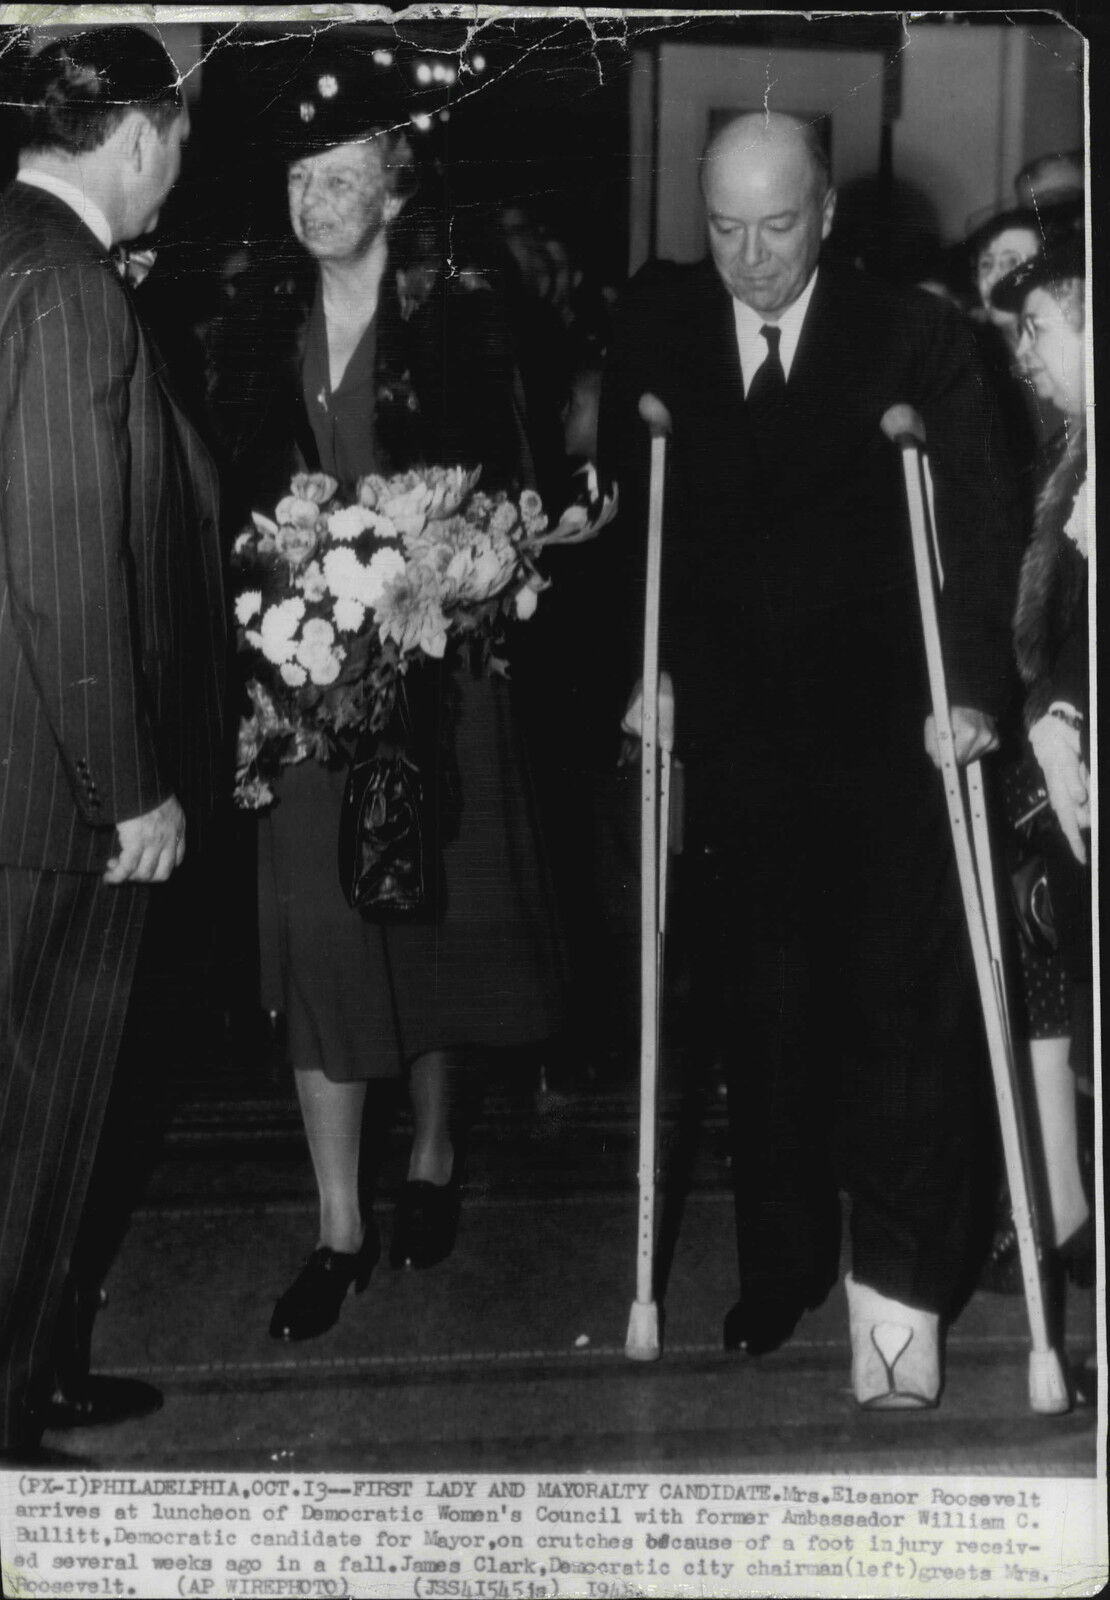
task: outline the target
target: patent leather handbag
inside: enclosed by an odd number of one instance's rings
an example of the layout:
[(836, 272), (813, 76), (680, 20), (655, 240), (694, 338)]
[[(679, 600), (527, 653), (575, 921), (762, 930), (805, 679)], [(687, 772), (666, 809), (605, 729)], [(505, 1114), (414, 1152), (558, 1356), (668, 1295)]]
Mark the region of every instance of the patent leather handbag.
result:
[(403, 699), (388, 728), (382, 734), (361, 734), (351, 759), (342, 802), (338, 843), (338, 864), (341, 887), (349, 905), (369, 921), (439, 920), (444, 910), (445, 890), (442, 854), (431, 819), (427, 786), (414, 743)]

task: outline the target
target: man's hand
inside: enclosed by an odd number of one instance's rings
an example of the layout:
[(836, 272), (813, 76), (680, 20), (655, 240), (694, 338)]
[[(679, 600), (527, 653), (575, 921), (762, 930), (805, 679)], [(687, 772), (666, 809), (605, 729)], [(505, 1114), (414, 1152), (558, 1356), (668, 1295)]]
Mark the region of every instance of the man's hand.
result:
[[(673, 683), (669, 673), (663, 670), (660, 674), (657, 729), (659, 742), (664, 749), (672, 749), (674, 737), (674, 698)], [(622, 731), (635, 740), (639, 740), (642, 732), (643, 680), (637, 680), (621, 723)]]
[(102, 880), (107, 884), (164, 882), (183, 861), (185, 854), (185, 815), (176, 797), (170, 796), (153, 810), (141, 816), (117, 823), (120, 851), (109, 860)]
[(1045, 778), (1049, 801), (1075, 858), (1084, 865), (1088, 854), (1080, 831), (1091, 827), (1089, 772), (1080, 755), (1080, 733), (1051, 711), (1033, 724), (1029, 731), (1029, 740)]
[[(965, 766), (998, 748), (999, 740), (994, 719), (988, 714), (972, 708), (953, 706), (950, 711), (955, 758), (959, 766)], [(935, 717), (931, 714), (925, 721), (924, 738), (926, 752), (937, 768), (941, 766), (940, 752)]]

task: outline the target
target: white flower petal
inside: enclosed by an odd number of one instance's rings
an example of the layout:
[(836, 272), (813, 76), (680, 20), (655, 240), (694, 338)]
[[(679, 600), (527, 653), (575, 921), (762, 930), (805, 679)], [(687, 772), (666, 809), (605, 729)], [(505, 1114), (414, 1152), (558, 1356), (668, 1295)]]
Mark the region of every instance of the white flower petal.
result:
[(261, 591), (255, 590), (250, 590), (242, 592), (235, 600), (235, 610), (237, 621), (244, 626), (261, 611), (262, 603)]

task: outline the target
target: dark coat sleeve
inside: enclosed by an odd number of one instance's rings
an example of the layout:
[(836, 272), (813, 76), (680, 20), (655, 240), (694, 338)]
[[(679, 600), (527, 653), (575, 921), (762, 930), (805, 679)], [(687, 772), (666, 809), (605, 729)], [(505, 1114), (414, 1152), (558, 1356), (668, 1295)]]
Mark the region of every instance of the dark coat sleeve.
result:
[(1019, 500), (1016, 469), (1007, 452), (1004, 427), (989, 379), (979, 360), (971, 335), (959, 317), (938, 305), (933, 330), (920, 351), (917, 384), (935, 490), (936, 520), (944, 580), (939, 612), (950, 703), (998, 714), (1007, 702), (1011, 658), (1011, 618), (1021, 551), (1026, 529)]
[(106, 825), (144, 814), (167, 796), (157, 769), (150, 714), (138, 661), (133, 565), (128, 540), (130, 449), (128, 425), (129, 383), (136, 364), (138, 333), (127, 297), (103, 267), (93, 263), (37, 272), (28, 282), (14, 336), (4, 428), (5, 457), (0, 493), (0, 515), (13, 616), (28, 673), (82, 817), (89, 825)]

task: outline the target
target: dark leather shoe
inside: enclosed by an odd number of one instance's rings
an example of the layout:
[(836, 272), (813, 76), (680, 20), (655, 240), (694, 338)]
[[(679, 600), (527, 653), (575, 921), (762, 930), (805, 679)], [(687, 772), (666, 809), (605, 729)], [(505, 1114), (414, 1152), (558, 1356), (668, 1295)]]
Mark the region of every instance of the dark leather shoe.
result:
[(816, 1308), (827, 1296), (823, 1294), (814, 1298), (794, 1299), (767, 1297), (759, 1299), (741, 1297), (729, 1310), (724, 1320), (724, 1347), (727, 1351), (738, 1352), (754, 1357), (770, 1353), (788, 1341), (805, 1311)]
[(339, 1252), (323, 1245), (313, 1251), (299, 1275), (277, 1302), (270, 1323), (270, 1337), (287, 1341), (301, 1340), (317, 1336), (329, 1330), (337, 1322), (345, 1299), (351, 1287), (358, 1293), (364, 1290), (380, 1257), (380, 1239), (376, 1225), (368, 1220), (362, 1245), (356, 1253)]
[(127, 1378), (90, 1374), (74, 1384), (57, 1383), (41, 1414), (41, 1424), (45, 1430), (65, 1430), (74, 1428), (107, 1426), (152, 1415), (163, 1407), (163, 1396), (157, 1388), (141, 1381)]
[(396, 1210), (390, 1254), (392, 1267), (430, 1268), (448, 1257), (454, 1248), (461, 1209), (458, 1157), (446, 1185), (436, 1185), (424, 1180), (409, 1180), (403, 1185)]

